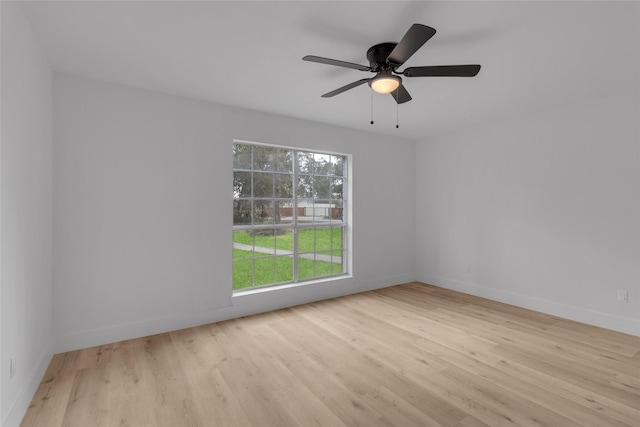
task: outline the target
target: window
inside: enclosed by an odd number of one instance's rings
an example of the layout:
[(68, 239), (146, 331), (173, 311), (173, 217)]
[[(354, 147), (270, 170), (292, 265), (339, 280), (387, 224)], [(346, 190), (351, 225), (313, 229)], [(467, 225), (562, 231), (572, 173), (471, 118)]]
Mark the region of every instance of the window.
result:
[(346, 274), (347, 180), (347, 156), (252, 143), (236, 142), (233, 148), (233, 289), (238, 290), (300, 282)]

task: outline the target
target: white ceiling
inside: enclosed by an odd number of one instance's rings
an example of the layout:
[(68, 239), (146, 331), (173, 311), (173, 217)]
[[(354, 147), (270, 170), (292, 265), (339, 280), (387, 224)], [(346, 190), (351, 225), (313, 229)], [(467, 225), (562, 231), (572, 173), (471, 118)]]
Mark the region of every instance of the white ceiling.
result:
[[(462, 127), (532, 113), (614, 93), (638, 89), (640, 72), (640, 2), (436, 2), (326, 1), (308, 2), (244, 1), (80, 2), (45, 1), (21, 3), (55, 70), (126, 85), (363, 130), (414, 139)], [(376, 43), (399, 40), (412, 23), (421, 23), (437, 29), (436, 35), (404, 65), (409, 66), (478, 63), (483, 67), (476, 78), (404, 78), (404, 84), (414, 99), (398, 108), (400, 128), (395, 130), (396, 104), (389, 95), (373, 95), (375, 125), (369, 125), (372, 96), (366, 84), (326, 100), (319, 95), (372, 74), (300, 60), (307, 53), (366, 65), (366, 50)]]

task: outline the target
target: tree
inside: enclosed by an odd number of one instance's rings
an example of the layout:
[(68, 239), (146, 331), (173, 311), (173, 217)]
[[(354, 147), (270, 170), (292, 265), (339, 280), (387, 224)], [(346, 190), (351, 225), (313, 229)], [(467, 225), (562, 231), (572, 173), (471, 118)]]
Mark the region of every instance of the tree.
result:
[(234, 180), (233, 184), (234, 198), (234, 224), (251, 224), (270, 223), (281, 224), (281, 201), (275, 199), (291, 199), (293, 195), (293, 185), (292, 181), (293, 165), (292, 150), (243, 144), (234, 144)]
[(299, 173), (298, 182), (298, 196), (319, 201), (327, 201), (331, 200), (342, 199), (343, 189), (343, 166), (344, 160), (342, 156), (331, 156), (329, 155), (298, 152), (298, 169)]

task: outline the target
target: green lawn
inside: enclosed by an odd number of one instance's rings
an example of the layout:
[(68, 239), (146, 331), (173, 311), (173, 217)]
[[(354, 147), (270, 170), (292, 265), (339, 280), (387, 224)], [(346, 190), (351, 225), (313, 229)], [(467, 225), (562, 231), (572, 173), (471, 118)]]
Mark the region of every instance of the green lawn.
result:
[[(298, 232), (298, 244), (299, 252), (307, 252), (337, 250), (341, 252), (342, 246), (342, 227), (334, 228), (302, 230)], [(237, 231), (233, 233), (233, 241), (236, 243), (241, 243), (253, 246), (255, 241), (255, 246), (269, 248), (274, 248), (279, 249), (293, 251), (293, 232), (287, 232), (283, 235), (275, 236), (252, 236), (244, 231)]]
[[(233, 290), (257, 286), (293, 282), (293, 256), (274, 256), (258, 252), (233, 249)], [(326, 255), (333, 254), (339, 258), (342, 254), (342, 228), (333, 229), (301, 230), (298, 235), (299, 253), (321, 253)], [(233, 237), (234, 242), (265, 248), (293, 251), (293, 233), (289, 232), (279, 236), (252, 236), (243, 231), (235, 231)], [(305, 280), (342, 273), (342, 262), (335, 262), (315, 261), (311, 259), (299, 258), (298, 263), (298, 280)], [(251, 284), (253, 275), (255, 282)]]

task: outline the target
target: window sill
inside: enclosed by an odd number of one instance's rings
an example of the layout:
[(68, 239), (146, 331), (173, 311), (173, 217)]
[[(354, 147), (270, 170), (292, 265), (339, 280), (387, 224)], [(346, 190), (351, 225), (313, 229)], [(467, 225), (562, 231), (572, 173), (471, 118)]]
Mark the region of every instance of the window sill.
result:
[(274, 285), (243, 289), (233, 291), (232, 298), (240, 297), (269, 292), (293, 288), (305, 287), (310, 285), (327, 284), (333, 282), (349, 280), (353, 279), (353, 275), (345, 274), (344, 275), (329, 277), (320, 279), (294, 283), (290, 283), (279, 285)]

